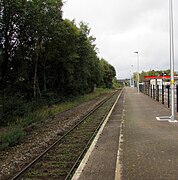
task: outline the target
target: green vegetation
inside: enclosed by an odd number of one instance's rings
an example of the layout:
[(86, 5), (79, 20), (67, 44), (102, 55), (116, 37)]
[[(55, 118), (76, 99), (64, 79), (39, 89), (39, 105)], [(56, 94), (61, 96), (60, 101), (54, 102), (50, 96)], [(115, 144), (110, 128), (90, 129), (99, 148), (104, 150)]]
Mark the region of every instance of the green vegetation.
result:
[[(97, 57), (97, 50), (94, 37), (90, 35), (90, 29), (86, 23), (82, 22), (77, 26), (74, 21), (63, 19), (62, 12), (63, 0), (25, 0), (21, 1), (17, 0), (10, 1), (4, 0), (0, 0), (0, 30), (1, 34), (0, 39), (0, 126), (5, 126), (9, 124), (16, 123), (19, 118), (18, 123), (32, 124), (40, 119), (51, 117), (57, 110), (47, 108), (59, 103), (87, 93), (93, 92), (96, 87), (112, 88), (112, 80), (116, 74), (114, 67), (105, 60)], [(46, 112), (34, 114), (37, 110), (46, 105)], [(20, 119), (26, 115), (26, 121)]]
[(13, 146), (19, 143), (22, 138), (23, 138), (25, 133), (24, 132), (22, 128), (15, 126), (11, 127), (9, 127), (7, 132), (2, 134), (1, 133), (0, 140), (0, 150), (2, 150), (9, 146)]
[[(170, 70), (151, 70), (147, 71), (142, 71), (140, 74), (140, 82), (143, 82), (144, 78), (144, 76), (160, 76), (164, 74), (165, 75), (170, 75)], [(134, 73), (134, 78), (137, 82), (137, 73)]]
[(33, 112), (30, 112), (23, 117), (19, 117), (14, 120), (12, 125), (11, 123), (7, 128), (0, 128), (0, 150), (2, 150), (9, 146), (12, 146), (18, 144), (25, 135), (30, 131), (31, 131), (43, 121), (49, 118), (54, 118), (57, 113), (63, 112), (80, 104), (81, 103), (88, 101), (97, 97), (103, 94), (112, 92), (112, 90), (99, 88), (93, 92), (85, 95), (74, 97), (63, 103), (54, 104), (49, 107), (48, 106), (44, 106)]
[(159, 76), (165, 74), (163, 75), (167, 74), (165, 75), (170, 75), (170, 70), (160, 70), (154, 71), (156, 70), (151, 70), (146, 72), (142, 71), (140, 75), (141, 81), (142, 82), (144, 78), (144, 76), (148, 76), (146, 75), (153, 76)]
[(112, 81), (113, 87), (114, 89), (118, 89), (123, 87), (123, 83), (119, 83), (117, 79), (115, 78), (114, 77)]

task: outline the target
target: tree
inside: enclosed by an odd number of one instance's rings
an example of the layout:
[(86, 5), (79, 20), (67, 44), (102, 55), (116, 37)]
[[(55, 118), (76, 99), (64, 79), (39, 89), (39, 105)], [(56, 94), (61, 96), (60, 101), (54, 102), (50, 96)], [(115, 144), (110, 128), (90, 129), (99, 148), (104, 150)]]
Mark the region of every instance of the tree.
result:
[(112, 87), (112, 82), (113, 78), (117, 75), (116, 74), (114, 67), (107, 62), (107, 61), (102, 58), (100, 61), (100, 65), (102, 70), (103, 78), (102, 84), (105, 86), (103, 87), (110, 88)]
[[(54, 1), (48, 0), (49, 1), (43, 0), (34, 0), (32, 1), (28, 1), (26, 5), (26, 11), (25, 28), (27, 29), (24, 34), (26, 45), (31, 44), (31, 48), (29, 48), (33, 57), (29, 57), (33, 62), (33, 69), (34, 67), (33, 74), (33, 93), (34, 99), (37, 99), (39, 95), (40, 97), (41, 95), (41, 90), (40, 85), (43, 84), (44, 91), (46, 91), (46, 58), (45, 49), (47, 45), (53, 38), (53, 31), (57, 29), (59, 25), (59, 24), (62, 20), (62, 13), (61, 9), (62, 5), (62, 1), (60, 0), (52, 0)], [(42, 74), (43, 78), (42, 79), (43, 83), (39, 81), (39, 77), (41, 72), (43, 72)], [(43, 69), (39, 69), (39, 67), (41, 68)]]
[(49, 99), (54, 95), (56, 99), (88, 93), (93, 91), (96, 86), (103, 86), (108, 88), (112, 87), (112, 80), (115, 75), (115, 68), (103, 59), (101, 61), (97, 56), (97, 50), (94, 37), (90, 35), (90, 29), (86, 23), (82, 22), (77, 26), (74, 21), (67, 20), (62, 18), (62, 11), (61, 9), (63, 4), (62, 0), (0, 0), (0, 30), (1, 34), (0, 39), (0, 82), (2, 86), (0, 86), (1, 99), (0, 100), (0, 107), (4, 108), (2, 114), (5, 121), (7, 118), (7, 114), (12, 116), (24, 115), (24, 111), (17, 110), (17, 107), (25, 107), (26, 103), (34, 101), (37, 103), (42, 100)]
[(11, 0), (0, 0), (0, 58), (1, 56), (0, 65), (0, 85), (1, 83), (0, 90), (0, 94), (1, 96), (0, 103), (2, 103), (2, 115), (1, 117), (3, 118), (6, 111), (6, 102), (13, 92), (11, 92), (11, 83), (15, 81), (15, 80), (14, 76), (11, 80), (11, 76), (13, 69), (13, 64), (15, 53), (19, 45), (20, 29), (21, 24), (24, 16), (24, 11), (23, 11), (25, 3), (25, 1)]

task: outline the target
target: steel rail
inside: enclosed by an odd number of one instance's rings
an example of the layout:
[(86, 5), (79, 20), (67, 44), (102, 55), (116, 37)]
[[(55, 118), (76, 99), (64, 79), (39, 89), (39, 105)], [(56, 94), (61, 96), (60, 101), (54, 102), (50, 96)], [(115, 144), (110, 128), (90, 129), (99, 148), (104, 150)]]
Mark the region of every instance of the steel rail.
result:
[(118, 92), (117, 90), (116, 92), (112, 93), (112, 95), (108, 97), (101, 102), (93, 109), (81, 118), (81, 120), (69, 130), (61, 137), (51, 145), (44, 151), (38, 156), (33, 160), (18, 173), (13, 177), (12, 176), (11, 180), (15, 180), (19, 178), (21, 176), (33, 165), (39, 160), (49, 151), (56, 145), (61, 141), (71, 132), (83, 122), (83, 121), (97, 110), (106, 102)]
[[(68, 180), (74, 171), (77, 165), (82, 158), (85, 153), (90, 145), (92, 141), (96, 135), (101, 126), (106, 118), (108, 114), (112, 108), (112, 105), (109, 110), (108, 108), (108, 110), (102, 119), (98, 126), (89, 140), (81, 153), (76, 161), (68, 174), (65, 179), (66, 180)], [(121, 95), (123, 91), (121, 91), (119, 95), (119, 99)]]

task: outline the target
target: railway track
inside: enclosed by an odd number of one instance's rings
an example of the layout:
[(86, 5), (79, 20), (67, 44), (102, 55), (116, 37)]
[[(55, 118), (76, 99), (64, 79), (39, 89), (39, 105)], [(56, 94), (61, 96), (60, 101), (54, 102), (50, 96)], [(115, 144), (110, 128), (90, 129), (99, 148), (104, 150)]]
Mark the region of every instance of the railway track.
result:
[(72, 175), (79, 164), (88, 148), (109, 111), (116, 100), (121, 91), (117, 91), (108, 98), (102, 102), (94, 109), (81, 119), (82, 120), (78, 123), (59, 139), (47, 149), (40, 155), (29, 164), (20, 172), (11, 179), (14, 180), (19, 179), (30, 180), (32, 179), (37, 180), (51, 180), (49, 179), (64, 180), (71, 179)]

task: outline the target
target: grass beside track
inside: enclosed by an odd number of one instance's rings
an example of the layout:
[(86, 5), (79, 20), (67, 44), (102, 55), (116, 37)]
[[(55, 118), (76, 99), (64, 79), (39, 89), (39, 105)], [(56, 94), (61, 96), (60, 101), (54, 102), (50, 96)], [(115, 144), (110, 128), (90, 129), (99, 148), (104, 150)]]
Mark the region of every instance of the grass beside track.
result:
[(70, 179), (69, 177), (75, 168), (73, 170), (74, 164), (78, 164), (79, 160), (79, 156), (81, 158), (84, 153), (91, 142), (91, 138), (92, 140), (95, 134), (96, 136), (96, 131), (100, 126), (104, 119), (113, 105), (113, 104), (117, 98), (118, 94), (118, 92), (117, 92), (107, 99), (107, 101), (103, 102), (101, 106), (100, 106), (94, 111), (85, 118), (59, 141), (57, 141), (53, 147), (39, 159), (25, 172), (23, 172), (22, 176), (21, 176), (16, 179), (56, 179), (60, 180), (65, 179)]
[(42, 107), (38, 110), (28, 114), (22, 118), (18, 118), (16, 119), (16, 123), (10, 125), (6, 127), (0, 128), (0, 150), (3, 150), (10, 146), (13, 146), (19, 143), (25, 137), (26, 133), (26, 129), (30, 127), (32, 129), (38, 125), (40, 123), (50, 118), (54, 118), (55, 115), (70, 109), (80, 104), (96, 98), (103, 94), (110, 93), (114, 90), (112, 90), (99, 88), (100, 89), (97, 89), (93, 92), (92, 93), (77, 97), (73, 99), (63, 103), (55, 104), (50, 107), (44, 106)]

